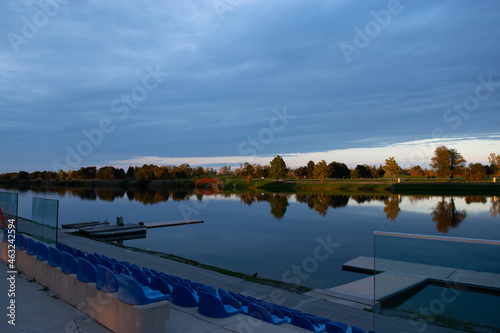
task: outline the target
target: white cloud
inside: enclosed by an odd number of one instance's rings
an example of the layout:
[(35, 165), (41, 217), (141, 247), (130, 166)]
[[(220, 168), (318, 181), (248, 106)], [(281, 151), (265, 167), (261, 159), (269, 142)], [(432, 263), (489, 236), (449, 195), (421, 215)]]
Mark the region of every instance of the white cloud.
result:
[[(356, 148), (341, 149), (319, 152), (280, 154), (289, 167), (305, 166), (309, 160), (316, 162), (324, 160), (328, 163), (335, 161), (341, 162), (353, 167), (359, 164), (383, 164), (386, 158), (393, 156), (403, 168), (415, 165), (419, 165), (427, 167), (436, 147), (442, 145), (457, 149), (469, 163), (476, 162), (487, 164), (489, 154), (498, 151), (500, 147), (500, 134), (489, 134), (480, 136), (463, 138), (449, 138), (420, 140), (396, 143), (378, 147)], [(179, 165), (185, 163), (192, 165), (212, 166), (235, 165), (246, 162), (267, 165), (275, 156), (225, 156), (203, 157), (171, 157), (149, 156), (140, 156), (129, 159), (108, 161), (108, 163), (115, 166), (124, 167), (131, 165), (153, 164), (162, 165)]]

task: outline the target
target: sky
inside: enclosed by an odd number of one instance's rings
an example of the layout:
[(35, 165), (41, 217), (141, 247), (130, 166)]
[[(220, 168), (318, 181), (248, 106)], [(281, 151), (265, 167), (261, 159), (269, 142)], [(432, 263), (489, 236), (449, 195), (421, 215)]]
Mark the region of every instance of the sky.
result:
[(392, 155), (403, 168), (415, 165), (428, 166), (435, 148), (440, 145), (457, 149), (469, 163), (488, 163), (489, 153), (500, 153), (499, 111), (500, 107), (500, 2), (496, 0), (391, 0), (387, 1), (307, 0), (216, 0), (146, 1), (6, 0), (0, 3), (0, 128), (1, 149), (0, 173), (42, 170), (74, 170), (84, 166), (114, 166), (126, 168), (130, 165), (154, 164), (214, 167), (250, 162), (266, 165), (279, 153), (290, 167), (306, 165), (309, 160), (346, 163), (350, 168), (360, 164), (380, 165)]

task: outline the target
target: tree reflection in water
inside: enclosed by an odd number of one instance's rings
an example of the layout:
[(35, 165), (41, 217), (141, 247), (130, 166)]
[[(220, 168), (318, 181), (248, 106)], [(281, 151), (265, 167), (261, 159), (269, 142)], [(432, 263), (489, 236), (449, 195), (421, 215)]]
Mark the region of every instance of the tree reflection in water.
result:
[[(136, 201), (147, 205), (165, 202), (169, 200), (178, 201), (190, 200), (194, 195), (199, 202), (206, 196), (216, 195), (222, 197), (238, 197), (242, 203), (249, 206), (257, 202), (268, 202), (271, 208), (271, 214), (279, 220), (285, 217), (290, 198), (295, 198), (298, 203), (306, 204), (310, 209), (315, 211), (321, 216), (326, 216), (330, 208), (336, 209), (346, 207), (350, 201), (360, 205), (372, 202), (384, 202), (383, 210), (388, 220), (395, 221), (401, 211), (400, 205), (402, 201), (401, 196), (392, 194), (386, 195), (377, 193), (369, 194), (327, 194), (319, 192), (311, 193), (266, 193), (251, 191), (236, 193), (232, 191), (222, 191), (212, 188), (191, 189), (183, 188), (171, 191), (166, 190), (136, 189), (114, 189), (75, 187), (32, 187), (30, 188), (15, 188), (21, 192), (30, 190), (35, 193), (48, 195), (55, 193), (62, 197), (68, 195), (91, 201), (100, 200), (112, 202), (116, 199), (126, 198), (130, 201)], [(453, 197), (443, 197), (440, 202), (432, 209), (431, 215), (438, 231), (447, 234), (451, 228), (456, 228), (467, 216), (466, 210), (457, 211)], [(483, 195), (476, 195), (472, 196), (465, 196), (464, 200), (467, 205), (474, 204), (488, 204), (488, 197)], [(435, 198), (430, 195), (404, 195), (405, 200), (412, 205)], [(496, 196), (491, 198), (491, 204), (489, 211), (492, 217), (500, 217), (500, 200)]]
[(390, 221), (395, 221), (398, 215), (401, 210), (399, 206), (400, 201), (400, 197), (396, 195), (391, 195), (390, 197), (385, 200), (384, 201), (384, 211), (386, 214), (386, 218), (392, 220)]
[(456, 209), (453, 197), (451, 197), (449, 201), (445, 200), (444, 195), (439, 203), (436, 206), (431, 213), (432, 219), (436, 224), (436, 229), (440, 232), (446, 234), (449, 232), (450, 228), (455, 228), (468, 216), (465, 210), (460, 211), (456, 210)]
[(495, 196), (491, 201), (492, 205), (490, 209), (491, 216), (494, 217), (500, 216), (500, 200)]
[(274, 194), (269, 197), (267, 201), (268, 201), (271, 207), (271, 213), (275, 218), (279, 220), (282, 219), (285, 214), (288, 205), (289, 205), (287, 196), (283, 194)]

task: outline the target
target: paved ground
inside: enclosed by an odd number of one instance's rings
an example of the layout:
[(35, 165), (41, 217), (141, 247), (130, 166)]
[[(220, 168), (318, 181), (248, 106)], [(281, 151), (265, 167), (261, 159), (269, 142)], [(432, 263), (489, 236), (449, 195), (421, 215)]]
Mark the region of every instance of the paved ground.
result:
[[(87, 252), (95, 252), (146, 267), (231, 291), (238, 292), (327, 318), (344, 322), (350, 326), (359, 326), (367, 331), (373, 329), (373, 313), (313, 297), (302, 295), (224, 275), (219, 273), (164, 259), (158, 256), (130, 250), (83, 238), (61, 233), (58, 241)], [(0, 267), (0, 307), (6, 313), (0, 316), (0, 332), (105, 332), (109, 331), (66, 303), (56, 298), (35, 282), (30, 282), (29, 278), (23, 275), (18, 276), (16, 281), (16, 326), (12, 326), (7, 323), (7, 307), (9, 300), (7, 293), (9, 288), (8, 268), (3, 261)], [(213, 333), (230, 332), (250, 333), (255, 332), (308, 332), (288, 324), (276, 326), (259, 321), (244, 315), (239, 315), (224, 319), (212, 319), (199, 315), (196, 308), (184, 308), (171, 305), (170, 317), (165, 323), (165, 332), (209, 332)], [(396, 318), (387, 318), (384, 328), (377, 326), (377, 332), (416, 332), (423, 326), (411, 326), (407, 320)], [(457, 331), (427, 326), (424, 332), (452, 333)]]

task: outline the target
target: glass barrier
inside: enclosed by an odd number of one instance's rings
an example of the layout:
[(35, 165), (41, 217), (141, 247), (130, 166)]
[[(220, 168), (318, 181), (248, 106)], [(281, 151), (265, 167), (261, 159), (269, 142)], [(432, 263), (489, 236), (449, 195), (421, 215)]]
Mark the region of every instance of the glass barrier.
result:
[(59, 200), (37, 198), (33, 198), (32, 205), (31, 234), (32, 237), (49, 245), (57, 243), (58, 215)]
[(374, 294), (375, 312), (374, 329), (379, 332), (423, 332), (438, 331), (438, 326), (473, 332), (500, 332), (500, 317), (497, 312), (500, 307), (500, 241), (381, 232), (375, 232), (374, 264)]
[(6, 228), (8, 223), (8, 219), (17, 219), (18, 209), (18, 193), (5, 192), (1, 191), (0, 194), (0, 219), (2, 227)]

